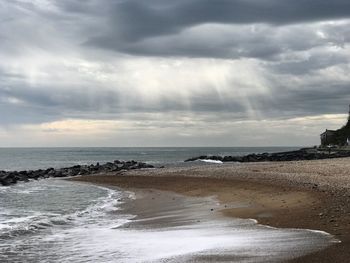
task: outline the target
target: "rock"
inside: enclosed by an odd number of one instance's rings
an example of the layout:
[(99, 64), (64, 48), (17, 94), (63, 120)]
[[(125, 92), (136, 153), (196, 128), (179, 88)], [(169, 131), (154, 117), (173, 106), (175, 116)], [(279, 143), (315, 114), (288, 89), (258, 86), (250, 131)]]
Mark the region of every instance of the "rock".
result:
[(21, 172), (16, 172), (14, 175), (17, 181), (27, 181), (29, 180), (27, 171), (19, 171)]
[(54, 171), (55, 172), (51, 175), (54, 177), (65, 177), (65, 176), (62, 172), (61, 170), (58, 170)]
[(45, 172), (42, 170), (38, 170), (34, 171), (27, 171), (27, 176), (29, 179), (33, 179), (36, 180), (42, 177), (44, 177)]
[(79, 175), (86, 175), (90, 173), (89, 169), (87, 167), (83, 166), (81, 166), (79, 171), (78, 174)]
[(86, 175), (106, 172), (135, 169), (154, 168), (154, 166), (148, 164), (143, 162), (137, 162), (133, 160), (129, 161), (122, 161), (116, 160), (113, 162), (108, 162), (101, 165), (98, 162), (95, 166), (94, 164), (88, 165), (77, 165), (70, 167), (63, 168), (59, 169), (49, 168), (45, 170), (39, 169), (40, 170), (18, 171), (20, 172), (14, 171), (10, 172), (4, 171), (0, 171), (0, 185), (6, 186), (14, 184), (18, 181), (27, 181), (30, 179), (36, 180), (40, 178), (59, 177), (68, 177), (80, 175)]
[(224, 156), (222, 160), (224, 162), (233, 162), (234, 161), (234, 157), (230, 156)]
[(138, 169), (149, 168), (154, 168), (154, 166), (146, 163), (140, 162), (139, 162), (137, 166)]
[(204, 159), (219, 160), (225, 162), (256, 162), (277, 161), (287, 161), (310, 160), (315, 160), (320, 159), (333, 158), (350, 157), (350, 151), (341, 151), (335, 152), (331, 154), (327, 154), (323, 152), (319, 152), (313, 148), (311, 152), (311, 150), (307, 148), (303, 148), (295, 151), (282, 152), (276, 153), (270, 153), (250, 154), (243, 156), (203, 156), (193, 157), (184, 161), (187, 162), (194, 161)]
[(45, 170), (40, 169), (32, 172), (36, 175), (34, 176), (36, 176), (40, 178), (41, 176), (41, 178), (45, 178), (46, 173)]
[(71, 177), (74, 176), (78, 175), (80, 170), (81, 169), (73, 168), (68, 168), (67, 172), (67, 176)]
[(8, 186), (12, 184), (15, 184), (17, 182), (17, 178), (16, 180), (15, 176), (17, 172), (8, 172), (6, 173), (2, 176), (0, 178), (0, 183), (4, 186)]
[(52, 173), (53, 170), (54, 172), (54, 168), (49, 168), (45, 170), (45, 174), (50, 175), (48, 174)]
[(48, 177), (50, 177), (54, 175), (55, 174), (55, 170), (53, 168), (51, 169), (46, 170), (46, 173)]
[(190, 159), (185, 160), (185, 162), (187, 162), (199, 160), (209, 159), (213, 157), (214, 156), (210, 156), (202, 155), (202, 156), (190, 158)]

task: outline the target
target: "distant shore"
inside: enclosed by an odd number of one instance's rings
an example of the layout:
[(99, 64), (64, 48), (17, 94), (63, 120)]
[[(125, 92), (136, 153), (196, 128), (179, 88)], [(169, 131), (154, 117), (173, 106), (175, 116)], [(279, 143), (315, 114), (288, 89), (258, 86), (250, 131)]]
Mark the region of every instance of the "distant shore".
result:
[(282, 152), (266, 153), (252, 153), (247, 155), (239, 156), (204, 155), (190, 158), (184, 161), (189, 162), (200, 160), (210, 161), (225, 162), (237, 162), (241, 163), (252, 162), (264, 162), (271, 161), (275, 162), (282, 161), (290, 161), (313, 160), (318, 160), (350, 157), (350, 151), (348, 147), (338, 147), (320, 148), (314, 147), (312, 148), (302, 148), (298, 150), (288, 151)]
[[(246, 218), (255, 218), (262, 224), (283, 228), (300, 228), (320, 230), (327, 232), (334, 236), (342, 242), (335, 244), (324, 250), (294, 260), (291, 262), (347, 262), (350, 256), (350, 158), (289, 162), (268, 162), (203, 166), (180, 168), (146, 169), (78, 177), (72, 179), (74, 180), (120, 187), (127, 189), (154, 189), (170, 191), (190, 196), (211, 196), (216, 195), (223, 205), (227, 204), (227, 208), (220, 211), (227, 216)], [(229, 208), (229, 204), (237, 201), (249, 204), (248, 208)]]

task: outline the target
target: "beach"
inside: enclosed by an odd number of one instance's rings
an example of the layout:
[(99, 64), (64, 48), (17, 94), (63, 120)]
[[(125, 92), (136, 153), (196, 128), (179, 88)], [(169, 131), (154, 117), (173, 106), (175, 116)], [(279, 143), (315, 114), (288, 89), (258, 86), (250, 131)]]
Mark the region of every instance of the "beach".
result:
[[(288, 162), (274, 162), (196, 166), (192, 167), (180, 167), (148, 169), (77, 177), (72, 180), (97, 184), (134, 191), (146, 191), (158, 190), (171, 192), (190, 197), (206, 197), (215, 196), (221, 205), (210, 209), (227, 217), (256, 219), (261, 224), (281, 228), (291, 228), (320, 230), (329, 233), (342, 242), (336, 242), (324, 249), (292, 260), (291, 262), (347, 262), (350, 255), (350, 167), (349, 158), (338, 159)], [(247, 204), (242, 207), (233, 207), (236, 203)], [(150, 200), (157, 200), (153, 196)], [(140, 199), (148, 200), (144, 197)]]

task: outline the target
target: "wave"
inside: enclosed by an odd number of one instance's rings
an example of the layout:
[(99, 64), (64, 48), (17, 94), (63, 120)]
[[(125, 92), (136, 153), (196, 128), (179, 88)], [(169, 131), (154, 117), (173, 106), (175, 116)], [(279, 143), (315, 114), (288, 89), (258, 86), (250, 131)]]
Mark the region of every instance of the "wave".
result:
[(223, 162), (219, 160), (204, 159), (200, 159), (202, 160), (198, 160), (206, 163), (208, 163), (223, 164)]
[[(115, 213), (119, 208), (118, 206), (123, 203), (123, 199), (121, 193), (108, 188), (96, 187), (107, 191), (106, 195), (91, 201), (89, 205), (84, 209), (65, 214), (53, 213), (45, 211), (41, 212), (26, 211), (19, 216), (19, 212), (11, 209), (3, 210), (0, 215), (0, 239), (4, 240), (19, 236), (38, 232), (57, 226), (71, 226), (69, 227), (80, 226), (90, 224), (103, 224), (107, 214)], [(28, 194), (35, 193), (38, 189), (45, 190), (44, 186), (36, 186), (29, 189), (8, 189), (13, 193)], [(122, 225), (128, 222), (130, 217), (121, 217), (114, 221), (114, 227)], [(133, 198), (130, 194), (128, 198)]]

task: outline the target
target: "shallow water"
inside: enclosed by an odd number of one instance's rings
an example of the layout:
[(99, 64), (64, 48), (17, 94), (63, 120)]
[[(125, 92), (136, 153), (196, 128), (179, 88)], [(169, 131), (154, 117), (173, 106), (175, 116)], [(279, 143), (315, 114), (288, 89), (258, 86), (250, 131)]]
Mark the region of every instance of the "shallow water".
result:
[(323, 233), (304, 230), (276, 229), (257, 225), (253, 220), (233, 219), (221, 217), (211, 211), (211, 207), (219, 208), (215, 198), (190, 198), (168, 193), (158, 193), (154, 198), (146, 195), (139, 206), (135, 206), (140, 199), (134, 200), (131, 193), (86, 184), (54, 179), (49, 179), (0, 188), (0, 262), (190, 262), (203, 262), (214, 257), (218, 263), (222, 259), (236, 259), (240, 262), (271, 262), (283, 260), (302, 255), (325, 247), (334, 242), (332, 237)]

